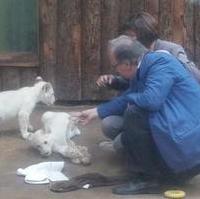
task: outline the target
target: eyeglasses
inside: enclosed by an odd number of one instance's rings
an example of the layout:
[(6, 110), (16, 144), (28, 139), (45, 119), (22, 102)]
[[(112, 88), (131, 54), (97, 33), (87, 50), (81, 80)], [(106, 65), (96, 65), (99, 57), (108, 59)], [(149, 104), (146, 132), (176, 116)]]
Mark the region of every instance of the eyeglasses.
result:
[(116, 67), (123, 64), (128, 65), (136, 65), (137, 66), (138, 65), (138, 61), (136, 60), (134, 61), (133, 62), (128, 64), (129, 63), (122, 62), (118, 62), (115, 64), (111, 65), (111, 67), (115, 69)]
[(115, 63), (117, 64), (112, 64), (111, 66), (112, 68), (116, 68), (117, 66), (121, 64), (122, 63)]

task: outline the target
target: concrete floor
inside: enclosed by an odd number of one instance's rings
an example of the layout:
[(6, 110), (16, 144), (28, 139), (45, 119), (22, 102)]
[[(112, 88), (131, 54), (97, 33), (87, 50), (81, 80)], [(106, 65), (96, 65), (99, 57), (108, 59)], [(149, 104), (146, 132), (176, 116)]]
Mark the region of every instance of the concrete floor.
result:
[[(78, 199), (100, 199), (98, 198), (116, 199), (120, 198), (143, 199), (147, 198), (152, 199), (163, 198), (163, 195), (149, 195), (123, 196), (113, 195), (110, 187), (95, 188), (87, 190), (81, 190), (65, 193), (54, 193), (49, 190), (48, 185), (33, 185), (25, 184), (22, 177), (16, 176), (16, 170), (19, 168), (24, 168), (30, 165), (45, 161), (59, 161), (64, 159), (57, 154), (55, 154), (48, 158), (42, 158), (39, 153), (30, 147), (20, 136), (19, 131), (17, 128), (17, 122), (13, 120), (14, 121), (1, 125), (0, 132), (0, 199), (53, 199), (65, 199), (63, 198)], [(92, 155), (92, 164), (89, 166), (74, 165), (68, 160), (64, 158), (65, 164), (64, 173), (70, 177), (89, 172), (99, 172), (106, 175), (114, 175), (123, 172), (125, 168), (122, 159), (112, 152), (105, 152), (99, 149), (98, 144), (100, 141), (104, 139), (100, 129), (100, 122), (97, 120), (88, 125), (80, 127), (82, 134), (81, 136), (75, 138), (75, 142), (88, 146), (89, 150)], [(200, 177), (197, 177), (193, 179), (191, 183), (184, 188), (187, 194), (186, 198), (199, 199), (200, 197)], [(36, 128), (40, 128), (40, 115), (48, 109), (44, 106), (38, 106), (31, 116), (32, 125)], [(72, 107), (57, 106), (50, 108), (47, 110), (59, 111), (76, 111), (90, 108), (87, 106), (74, 106)]]

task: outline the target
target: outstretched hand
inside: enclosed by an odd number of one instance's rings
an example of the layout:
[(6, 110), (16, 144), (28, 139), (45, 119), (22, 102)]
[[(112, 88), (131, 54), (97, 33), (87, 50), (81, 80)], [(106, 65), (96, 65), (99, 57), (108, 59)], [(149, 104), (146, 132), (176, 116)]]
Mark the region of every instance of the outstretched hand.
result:
[(100, 87), (105, 87), (106, 85), (110, 85), (112, 82), (114, 78), (114, 76), (112, 75), (102, 75), (97, 79), (96, 84)]
[(88, 124), (91, 120), (97, 118), (98, 116), (97, 109), (95, 108), (91, 109), (89, 109), (84, 111), (78, 112), (76, 112), (70, 113), (71, 117), (70, 119), (75, 122), (84, 125)]

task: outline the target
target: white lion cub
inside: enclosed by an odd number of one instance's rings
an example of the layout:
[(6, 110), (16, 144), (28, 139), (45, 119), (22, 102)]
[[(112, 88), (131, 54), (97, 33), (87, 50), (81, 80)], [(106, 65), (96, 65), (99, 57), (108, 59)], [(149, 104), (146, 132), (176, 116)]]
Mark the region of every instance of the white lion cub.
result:
[(52, 154), (52, 152), (60, 153), (61, 154), (65, 157), (70, 158), (72, 162), (78, 164), (82, 163), (85, 164), (89, 164), (90, 162), (90, 155), (86, 147), (77, 145), (71, 140), (72, 137), (76, 135), (80, 135), (80, 131), (77, 127), (70, 119), (70, 115), (64, 112), (53, 112), (47, 111), (49, 112), (45, 112), (42, 116), (42, 122), (43, 128), (38, 130), (34, 133), (30, 134), (27, 139), (33, 147), (39, 150), (41, 155), (46, 156), (48, 156)]
[(48, 82), (43, 81), (41, 77), (37, 77), (36, 82), (33, 86), (29, 87), (24, 87), (17, 90), (13, 90), (1, 92), (0, 95), (0, 121), (2, 122), (6, 120), (8, 120), (15, 117), (18, 117), (19, 125), (22, 137), (25, 139), (28, 137), (29, 133), (28, 129), (32, 129), (32, 127), (29, 121), (30, 114), (31, 114), (37, 102), (42, 102), (46, 104), (46, 105), (50, 105), (54, 103), (55, 102), (54, 91), (51, 84)]

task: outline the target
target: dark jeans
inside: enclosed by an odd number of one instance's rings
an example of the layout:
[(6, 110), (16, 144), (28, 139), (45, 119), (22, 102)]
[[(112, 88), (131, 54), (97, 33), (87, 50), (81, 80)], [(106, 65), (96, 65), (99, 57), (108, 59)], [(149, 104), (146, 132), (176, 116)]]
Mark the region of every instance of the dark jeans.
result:
[(140, 168), (140, 172), (152, 178), (156, 178), (165, 181), (175, 181), (180, 180), (181, 183), (189, 179), (198, 174), (200, 170), (200, 165), (190, 170), (183, 173), (176, 174), (167, 166), (165, 162), (162, 158), (156, 146), (152, 137), (149, 125), (148, 118), (148, 113), (143, 110), (139, 109), (135, 107), (129, 107), (125, 113), (124, 120), (124, 128), (121, 137), (122, 144), (126, 153), (129, 158), (130, 166), (131, 168), (132, 164), (134, 169), (135, 165)]
[(123, 147), (121, 143), (121, 135), (123, 127), (123, 123), (124, 119), (123, 116), (113, 115), (112, 115), (103, 119), (101, 124), (102, 126), (102, 130), (105, 136), (110, 139), (113, 140), (113, 146), (115, 150), (119, 152), (123, 150)]

